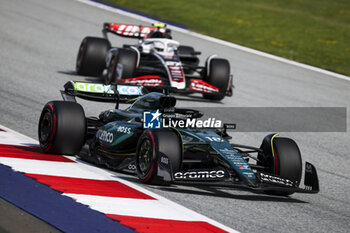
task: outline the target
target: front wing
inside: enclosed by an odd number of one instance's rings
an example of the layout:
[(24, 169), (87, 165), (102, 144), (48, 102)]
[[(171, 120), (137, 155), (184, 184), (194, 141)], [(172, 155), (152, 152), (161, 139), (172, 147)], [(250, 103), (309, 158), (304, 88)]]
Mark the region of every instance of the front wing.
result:
[(226, 92), (224, 93), (228, 96), (232, 96), (232, 75), (230, 78), (227, 90), (220, 90), (219, 88), (212, 85), (200, 79), (188, 79), (185, 89), (181, 89), (170, 87), (163, 83), (162, 78), (157, 75), (146, 75), (137, 77), (129, 78), (120, 80), (120, 83), (131, 85), (150, 87), (154, 89), (157, 88), (161, 90), (167, 88), (170, 92), (177, 93), (202, 93), (213, 94)]
[(208, 185), (229, 186), (241, 188), (250, 190), (254, 192), (276, 191), (281, 192), (313, 193), (319, 193), (319, 185), (317, 172), (315, 167), (311, 163), (307, 162), (305, 163), (304, 186), (302, 189), (296, 184), (288, 180), (272, 174), (257, 172), (256, 174), (257, 178), (256, 182), (248, 182), (240, 181), (230, 176), (228, 171), (221, 167), (209, 170), (207, 169), (193, 169), (186, 171), (182, 171), (174, 173), (171, 170), (171, 165), (162, 163), (161, 155), (158, 162), (158, 174), (162, 177), (164, 181), (171, 182), (175, 184), (188, 185)]

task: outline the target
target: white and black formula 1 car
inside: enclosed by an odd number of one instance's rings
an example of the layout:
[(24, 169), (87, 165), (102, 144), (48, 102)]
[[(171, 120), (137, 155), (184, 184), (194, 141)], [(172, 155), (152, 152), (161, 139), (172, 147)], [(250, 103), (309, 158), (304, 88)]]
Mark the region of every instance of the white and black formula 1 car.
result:
[[(179, 42), (172, 39), (170, 29), (166, 28), (164, 24), (153, 24), (153, 26), (143, 26), (113, 23), (104, 23), (102, 31), (104, 38), (94, 37), (85, 37), (82, 42), (79, 49), (76, 64), (76, 72), (80, 75), (103, 77), (105, 84), (116, 83), (122, 83), (130, 85), (146, 86), (148, 90), (155, 91), (166, 88), (175, 93), (189, 94), (197, 92), (203, 94), (204, 99), (217, 100), (221, 100), (226, 96), (232, 96), (232, 76), (230, 73), (230, 65), (227, 59), (217, 58), (215, 54), (207, 58), (204, 66), (199, 66), (199, 60), (198, 56), (202, 52), (195, 51), (193, 47), (182, 45)], [(138, 43), (131, 45), (123, 45), (124, 48), (112, 47), (106, 33), (111, 33), (125, 37), (138, 39)]]

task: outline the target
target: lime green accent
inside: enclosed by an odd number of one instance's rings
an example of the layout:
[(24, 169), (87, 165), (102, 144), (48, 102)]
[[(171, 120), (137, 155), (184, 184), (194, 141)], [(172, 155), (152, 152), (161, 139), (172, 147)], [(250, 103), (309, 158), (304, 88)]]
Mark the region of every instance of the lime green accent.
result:
[(277, 135), (278, 137), (279, 133), (274, 134), (271, 138), (271, 142), (270, 140), (271, 146), (271, 151), (274, 158), (275, 160), (275, 155), (273, 147), (273, 140)]
[(225, 164), (229, 166), (230, 166), (227, 162), (219, 157), (216, 158)]
[(193, 149), (203, 152), (205, 152), (209, 150), (196, 146), (193, 147), (190, 145), (186, 145), (186, 149), (187, 148), (191, 147), (191, 149)]
[(163, 27), (161, 28), (166, 27), (166, 24), (162, 23), (161, 23), (153, 23), (152, 25), (156, 27)]
[(186, 26), (193, 31), (279, 56), (340, 73), (350, 75), (350, 5), (349, 0), (339, 0), (335, 1), (325, 0), (254, 0), (244, 1), (222, 0), (218, 1), (206, 0), (146, 0), (135, 0), (131, 1), (121, 0), (102, 0), (112, 4), (156, 17), (162, 20), (166, 20)]
[(141, 97), (143, 96), (139, 96), (137, 97), (126, 101), (126, 103), (130, 103), (131, 104)]
[(115, 92), (115, 87), (112, 85), (105, 85), (97, 83), (78, 82), (73, 82), (74, 88), (77, 91), (93, 93), (110, 94), (114, 94)]

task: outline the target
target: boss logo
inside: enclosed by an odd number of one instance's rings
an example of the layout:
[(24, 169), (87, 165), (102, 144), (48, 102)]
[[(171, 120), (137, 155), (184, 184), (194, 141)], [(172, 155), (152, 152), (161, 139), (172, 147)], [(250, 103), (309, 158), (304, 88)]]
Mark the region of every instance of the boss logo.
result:
[(104, 141), (102, 142), (112, 143), (114, 138), (114, 137), (113, 133), (106, 131), (101, 131), (103, 132), (99, 135), (98, 139), (99, 137), (99, 140)]

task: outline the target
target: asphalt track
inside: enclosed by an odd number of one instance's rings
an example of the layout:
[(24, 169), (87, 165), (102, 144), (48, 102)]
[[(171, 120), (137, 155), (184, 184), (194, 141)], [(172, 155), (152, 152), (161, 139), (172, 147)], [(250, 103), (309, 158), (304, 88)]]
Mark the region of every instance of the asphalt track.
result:
[[(38, 0), (12, 1), (0, 0), (0, 123), (33, 138), (37, 138), (37, 123), (41, 109), (47, 101), (61, 98), (58, 90), (69, 80), (82, 80), (86, 78), (74, 75), (74, 67), (77, 49), (83, 37), (87, 35), (99, 36), (103, 22), (117, 22), (141, 24), (142, 22), (77, 2), (68, 0), (56, 1), (51, 0), (43, 1)], [(312, 162), (318, 169), (321, 192), (315, 195), (294, 194), (289, 198), (260, 195), (228, 188), (174, 186), (168, 187), (144, 187), (169, 199), (216, 220), (234, 229), (245, 232), (347, 232), (350, 227), (350, 159), (350, 133), (282, 133), (282, 135), (292, 137), (297, 141), (302, 152), (303, 159)], [(194, 45), (196, 49), (202, 51), (202, 60), (214, 53), (229, 59), (234, 76), (235, 92), (233, 97), (224, 99), (221, 104), (204, 102), (200, 99), (183, 98), (178, 105), (189, 107), (308, 107), (350, 107), (350, 82), (317, 72), (263, 57), (194, 37), (185, 33), (174, 32), (172, 36), (183, 44)], [(262, 138), (267, 133), (232, 133), (234, 141), (241, 144), (249, 144), (259, 146)], [(86, 115), (96, 115), (102, 110), (113, 105), (82, 102), (86, 109)], [(119, 37), (112, 40), (116, 46), (131, 42)], [(136, 178), (122, 175), (128, 180), (138, 183)], [(349, 109), (347, 119), (349, 123)]]

